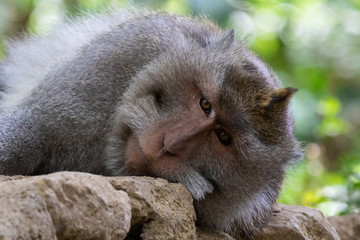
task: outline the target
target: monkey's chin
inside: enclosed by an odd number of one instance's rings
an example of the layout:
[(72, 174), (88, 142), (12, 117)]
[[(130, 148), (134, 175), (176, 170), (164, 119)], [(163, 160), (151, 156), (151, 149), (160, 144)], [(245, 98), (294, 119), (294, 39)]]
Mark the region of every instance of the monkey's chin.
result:
[(194, 169), (190, 167), (189, 167), (185, 169), (175, 175), (169, 176), (168, 178), (166, 177), (169, 181), (178, 182), (184, 185), (188, 190), (191, 194), (193, 198), (197, 200), (201, 200), (204, 199), (206, 194), (210, 194), (214, 191), (214, 187), (207, 179)]
[(128, 138), (125, 156), (126, 160), (126, 164), (131, 170), (132, 174), (164, 178), (171, 182), (177, 182), (184, 185), (192, 195), (193, 199), (199, 200), (204, 199), (206, 194), (211, 194), (214, 190), (214, 188), (210, 181), (203, 176), (191, 166), (180, 159), (177, 159), (177, 156), (165, 153), (156, 157), (148, 156), (144, 153), (140, 144), (135, 135), (133, 134)]

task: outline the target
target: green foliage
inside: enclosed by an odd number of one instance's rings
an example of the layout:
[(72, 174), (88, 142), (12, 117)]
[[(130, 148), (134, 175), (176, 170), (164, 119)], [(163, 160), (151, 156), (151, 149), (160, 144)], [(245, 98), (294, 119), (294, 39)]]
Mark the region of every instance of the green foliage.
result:
[(273, 0), (269, 1), (213, 0), (135, 0), (131, 2), (124, 0), (1, 0), (0, 5), (0, 59), (4, 54), (3, 40), (7, 37), (12, 37), (24, 30), (31, 34), (46, 35), (61, 21), (70, 16), (83, 15), (85, 10), (98, 11), (111, 6), (128, 7), (132, 5), (155, 9), (160, 9), (184, 15), (207, 15), (224, 28), (236, 28), (238, 39), (245, 39), (246, 44), (273, 67), (285, 86), (297, 87), (300, 91), (295, 95), (292, 103), (296, 121), (296, 133), (305, 148), (305, 159), (289, 171), (280, 201), (287, 204), (299, 204), (319, 208), (329, 215), (348, 213), (360, 208), (360, 77), (360, 0)]

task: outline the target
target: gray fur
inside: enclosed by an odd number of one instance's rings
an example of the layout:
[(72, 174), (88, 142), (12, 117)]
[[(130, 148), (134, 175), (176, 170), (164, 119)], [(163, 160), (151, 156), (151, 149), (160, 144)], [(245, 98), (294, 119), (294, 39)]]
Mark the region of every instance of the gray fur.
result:
[[(283, 89), (278, 79), (266, 65), (234, 39), (234, 31), (222, 31), (206, 19), (198, 20), (161, 13), (130, 12), (115, 10), (105, 14), (79, 19), (61, 26), (49, 37), (34, 37), (10, 46), (9, 56), (0, 68), (0, 84), (6, 90), (0, 94), (0, 174), (12, 175), (16, 174), (31, 175), (66, 170), (81, 171), (107, 175), (133, 175), (132, 169), (126, 162), (125, 155), (127, 140), (131, 134), (142, 136), (152, 132), (156, 124), (172, 119), (182, 119), (187, 111), (186, 102), (191, 91), (190, 87), (194, 85), (205, 95), (213, 96), (211, 100), (218, 116), (232, 132), (232, 154), (220, 154), (209, 142), (197, 143), (197, 152), (183, 159), (183, 165), (175, 170), (158, 170), (149, 163), (153, 176), (184, 184), (193, 195), (199, 224), (237, 234), (248, 236), (264, 224), (279, 193), (286, 167), (301, 156), (293, 131), (293, 120), (287, 104), (294, 90)], [(152, 93), (153, 89), (161, 91), (161, 104)]]

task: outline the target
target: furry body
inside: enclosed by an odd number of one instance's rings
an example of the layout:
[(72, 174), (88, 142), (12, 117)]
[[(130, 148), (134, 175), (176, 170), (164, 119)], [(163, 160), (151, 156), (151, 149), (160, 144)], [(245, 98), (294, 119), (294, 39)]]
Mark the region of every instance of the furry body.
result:
[[(0, 80), (5, 90), (0, 96), (0, 174), (14, 174), (33, 175), (65, 170), (81, 171), (107, 175), (149, 175), (184, 184), (193, 195), (199, 224), (234, 233), (238, 232), (246, 236), (263, 225), (269, 215), (280, 190), (283, 177), (287, 166), (301, 155), (294, 137), (293, 121), (287, 105), (294, 91), (290, 88), (282, 88), (281, 83), (267, 66), (235, 40), (233, 31), (223, 31), (207, 20), (199, 20), (161, 13), (128, 12), (116, 10), (107, 14), (90, 17), (62, 25), (51, 36), (31, 38), (11, 46), (8, 58), (0, 68)], [(211, 111), (204, 114), (198, 104), (205, 96), (211, 103)], [(220, 143), (219, 132), (231, 135), (231, 144)]]

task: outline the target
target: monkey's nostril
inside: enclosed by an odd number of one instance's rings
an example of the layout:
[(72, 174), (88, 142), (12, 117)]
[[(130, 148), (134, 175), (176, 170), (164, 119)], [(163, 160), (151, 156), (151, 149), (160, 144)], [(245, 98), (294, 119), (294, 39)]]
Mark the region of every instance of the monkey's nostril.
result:
[(162, 146), (162, 151), (164, 155), (172, 156), (176, 156), (175, 151), (176, 153), (176, 149), (171, 148), (171, 145), (169, 146), (166, 145), (164, 140)]
[(165, 155), (172, 156), (177, 156), (177, 155), (169, 151), (165, 151)]
[(175, 152), (177, 152), (173, 150), (176, 150), (171, 147), (172, 145), (171, 143), (167, 142), (168, 138), (167, 140), (165, 136), (164, 138), (160, 143), (160, 151), (159, 156), (165, 155), (170, 156), (176, 156)]

